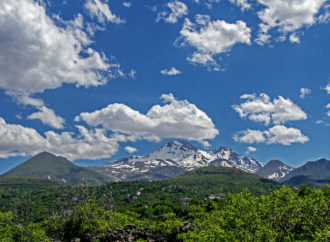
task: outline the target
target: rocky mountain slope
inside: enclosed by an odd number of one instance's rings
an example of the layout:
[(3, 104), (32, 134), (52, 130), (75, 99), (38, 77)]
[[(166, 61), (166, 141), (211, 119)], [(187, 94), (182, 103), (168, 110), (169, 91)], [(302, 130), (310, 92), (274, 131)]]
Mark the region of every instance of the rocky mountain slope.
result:
[(271, 160), (265, 165), (259, 169), (256, 173), (256, 174), (265, 178), (271, 179), (277, 181), (281, 180), (282, 179), (288, 174), (295, 169), (291, 167), (278, 160)]
[(297, 168), (292, 171), (282, 179), (281, 180), (281, 181), (285, 181), (297, 176), (303, 175), (304, 176), (308, 176), (318, 180), (326, 180), (330, 178), (330, 160), (322, 159), (320, 159), (316, 161), (310, 161), (305, 164), (302, 166)]
[(211, 166), (215, 166), (234, 167), (254, 174), (259, 168), (263, 167), (264, 164), (250, 157), (245, 157), (238, 154), (228, 148), (220, 147), (218, 149), (209, 152), (197, 149), (188, 142), (180, 140), (176, 140), (174, 141), (170, 141), (152, 153), (146, 156), (135, 156), (118, 160), (99, 166), (89, 168), (107, 176), (111, 179), (116, 181), (125, 180), (156, 180), (165, 179), (180, 175), (196, 168)]

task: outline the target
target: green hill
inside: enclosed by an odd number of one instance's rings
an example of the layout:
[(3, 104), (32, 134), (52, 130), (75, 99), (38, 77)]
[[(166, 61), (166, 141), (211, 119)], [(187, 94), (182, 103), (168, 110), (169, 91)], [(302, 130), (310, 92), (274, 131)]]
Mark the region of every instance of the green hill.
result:
[[(274, 181), (263, 178), (254, 174), (245, 172), (236, 168), (220, 167), (207, 167), (194, 170), (177, 177), (171, 179), (158, 181), (126, 181), (109, 183), (101, 187), (95, 188), (104, 191), (111, 191), (113, 197), (118, 204), (121, 204), (126, 201), (128, 196), (137, 196), (137, 202), (148, 203), (164, 200), (178, 201), (186, 197), (197, 200), (201, 200), (211, 195), (222, 194), (235, 193), (243, 191), (245, 189), (254, 194), (255, 195), (266, 194), (282, 186), (282, 185)], [(139, 191), (141, 191), (139, 196), (134, 195)]]
[(330, 184), (330, 179), (328, 179), (318, 180), (311, 176), (300, 175), (294, 176), (287, 180), (282, 183), (291, 186), (297, 187), (304, 184), (305, 185), (312, 187), (316, 187), (317, 188), (325, 186), (326, 184)]
[(56, 156), (47, 152), (43, 152), (34, 156), (20, 165), (5, 173), (0, 177), (32, 177), (54, 181), (60, 181), (65, 183), (74, 184), (74, 185), (79, 184), (83, 181), (90, 185), (95, 185), (102, 184), (108, 182), (108, 178), (107, 178), (102, 175), (83, 167), (76, 166), (71, 162), (64, 158), (59, 156)]
[(194, 190), (197, 190), (207, 192), (213, 190), (226, 193), (234, 193), (242, 191), (243, 189), (247, 189), (253, 193), (267, 193), (271, 191), (276, 188), (280, 188), (280, 184), (274, 181), (263, 178), (257, 175), (246, 172), (236, 168), (220, 167), (204, 167), (189, 172), (183, 175), (177, 177), (170, 180), (172, 184), (173, 183), (180, 184), (185, 187), (189, 187)]

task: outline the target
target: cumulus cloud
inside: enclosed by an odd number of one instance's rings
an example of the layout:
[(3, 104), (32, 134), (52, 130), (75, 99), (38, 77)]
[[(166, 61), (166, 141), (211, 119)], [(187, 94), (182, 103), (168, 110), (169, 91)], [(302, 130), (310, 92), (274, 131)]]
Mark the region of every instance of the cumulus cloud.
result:
[[(119, 17), (112, 13), (107, 3), (108, 1), (106, 0), (104, 3), (100, 0), (87, 0), (84, 6), (84, 7), (87, 11), (91, 17), (96, 17), (98, 21), (102, 24), (106, 22), (116, 23), (117, 24), (123, 23), (126, 22)], [(129, 3), (123, 3), (123, 5), (127, 7), (129, 4), (129, 8), (130, 7)]]
[(249, 146), (246, 151), (245, 154), (247, 155), (253, 152), (256, 152), (258, 150), (254, 147), (252, 146)]
[(249, 129), (238, 132), (232, 137), (236, 142), (247, 143), (247, 144), (260, 143), (275, 144), (290, 145), (293, 143), (305, 143), (310, 139), (301, 133), (300, 129), (286, 127), (283, 124), (289, 121), (303, 120), (307, 119), (307, 115), (300, 107), (293, 103), (290, 99), (279, 96), (271, 101), (270, 97), (266, 94), (262, 93), (258, 96), (255, 94), (245, 94), (241, 96), (241, 99), (246, 101), (238, 105), (233, 105), (232, 108), (238, 113), (241, 118), (247, 118), (252, 121), (257, 122), (262, 122), (266, 125), (272, 123), (275, 125), (267, 130), (253, 130)]
[(20, 0), (14, 1), (8, 0), (4, 0), (0, 2), (0, 34), (1, 38), (0, 49), (1, 54), (0, 61), (1, 78), (0, 79), (0, 88), (8, 90), (12, 90), (32, 93), (41, 92), (47, 89), (52, 89), (60, 87), (64, 83), (68, 83), (86, 87), (93, 86), (97, 86), (105, 84), (109, 78), (118, 75), (119, 64), (111, 64), (105, 55), (96, 51), (89, 47), (92, 42), (87, 35), (82, 29), (83, 23), (83, 18), (79, 14), (75, 20), (65, 22), (57, 17), (56, 21), (61, 21), (62, 27), (56, 25), (53, 19), (47, 16), (45, 8), (37, 2), (30, 0)]
[(287, 99), (280, 96), (271, 101), (269, 95), (262, 93), (258, 96), (255, 94), (246, 94), (241, 96), (241, 98), (244, 102), (238, 105), (233, 105), (232, 108), (239, 114), (241, 118), (247, 118), (252, 121), (259, 122), (263, 122), (267, 125), (269, 125), (271, 121), (275, 124), (279, 124), (284, 123), (289, 121), (302, 120), (307, 119), (307, 115), (300, 107), (295, 104), (288, 98)]
[(298, 32), (301, 28), (310, 26), (315, 24), (318, 20), (317, 15), (321, 9), (328, 0), (261, 0), (257, 1), (266, 7), (257, 13), (262, 22), (259, 26), (260, 28), (259, 35), (256, 41), (258, 44), (263, 45), (269, 41), (271, 37), (270, 32), (271, 30), (279, 32), (281, 41), (291, 34), (290, 38), (289, 38), (291, 42), (299, 42)]
[(293, 143), (306, 143), (309, 139), (307, 136), (303, 135), (299, 129), (293, 128), (289, 128), (282, 125), (276, 125), (265, 131), (255, 130), (249, 130), (241, 131), (234, 135), (233, 139), (237, 142), (245, 143), (249, 144), (258, 143), (275, 144), (290, 145)]
[(161, 20), (165, 21), (167, 23), (177, 23), (179, 18), (183, 17), (183, 16), (188, 14), (188, 10), (187, 6), (183, 3), (179, 1), (173, 1), (166, 4), (167, 8), (169, 8), (169, 11), (163, 11), (158, 14), (157, 18), (157, 22)]
[(269, 144), (277, 144), (275, 143), (286, 145), (290, 145), (293, 143), (304, 143), (308, 141), (309, 139), (307, 136), (303, 135), (299, 129), (293, 128), (288, 128), (282, 125), (277, 125), (264, 132), (267, 137), (267, 139), (266, 143)]
[(251, 8), (251, 6), (248, 2), (247, 0), (229, 0), (230, 2), (231, 3), (235, 5), (236, 5), (241, 8), (242, 12), (243, 11), (247, 10)]
[(222, 20), (211, 21), (210, 16), (206, 15), (198, 15), (195, 16), (196, 23), (191, 22), (187, 17), (180, 32), (180, 37), (175, 42), (175, 46), (190, 46), (197, 49), (192, 55), (193, 56), (186, 58), (191, 62), (201, 64), (208, 67), (211, 67), (215, 70), (219, 70), (217, 63), (213, 58), (215, 55), (227, 52), (236, 44), (240, 43), (247, 44), (251, 44), (250, 37), (251, 39), (251, 30), (247, 27), (245, 22), (239, 20), (234, 23), (228, 23)]
[(249, 144), (258, 143), (263, 143), (267, 140), (266, 139), (264, 135), (264, 132), (259, 130), (253, 130), (249, 129), (247, 130), (241, 131), (237, 133), (233, 136), (233, 139), (237, 142), (245, 143)]
[(35, 130), (31, 128), (27, 128), (20, 125), (11, 124), (7, 124), (4, 119), (0, 117), (0, 158), (6, 158), (16, 156), (25, 156), (38, 151), (42, 150), (46, 142), (46, 140)]
[(307, 95), (311, 94), (311, 89), (306, 88), (302, 88), (300, 89), (300, 93), (299, 97), (302, 99), (304, 99), (306, 96)]
[(14, 1), (8, 0), (0, 1), (0, 34), (1, 38), (0, 49), (1, 54), (0, 61), (1, 78), (0, 79), (0, 89), (4, 89), (5, 93), (13, 97), (18, 103), (35, 107), (39, 111), (30, 115), (28, 119), (40, 119), (44, 124), (49, 125), (54, 128), (63, 128), (64, 122), (63, 118), (55, 114), (55, 112), (44, 104), (42, 100), (33, 97), (34, 94), (42, 92), (47, 89), (55, 89), (67, 83), (86, 87), (104, 85), (108, 79), (117, 76), (122, 75), (119, 64), (110, 62), (104, 54), (93, 50), (90, 46), (93, 42), (84, 30), (84, 23), (82, 15), (78, 14), (75, 19), (66, 21), (62, 20), (58, 15), (48, 16), (45, 7), (39, 1), (27, 0), (20, 0)]
[(96, 127), (100, 126), (108, 130), (115, 132), (120, 133), (139, 139), (155, 140), (158, 141), (164, 138), (179, 138), (198, 141), (202, 143), (208, 139), (212, 139), (219, 133), (212, 121), (202, 110), (198, 109), (195, 105), (190, 103), (186, 100), (181, 101), (176, 99), (172, 94), (163, 94), (161, 97), (165, 104), (163, 105), (154, 105), (145, 115), (123, 104), (111, 104), (104, 108), (90, 113), (85, 112), (76, 117), (74, 121), (84, 121), (92, 127)]
[(177, 68), (171, 67), (172, 68), (168, 69), (161, 70), (161, 74), (164, 75), (168, 75), (170, 76), (177, 75), (181, 74), (181, 71), (176, 69)]
[(63, 129), (64, 127), (65, 120), (61, 117), (55, 114), (55, 112), (51, 109), (48, 108), (44, 106), (42, 107), (40, 107), (39, 112), (32, 113), (32, 114), (27, 117), (27, 119), (31, 119), (31, 120), (35, 119), (39, 119), (43, 124), (48, 125), (54, 128), (59, 129)]
[(45, 133), (47, 144), (44, 150), (46, 150), (54, 154), (59, 154), (66, 157), (70, 160), (85, 159), (95, 160), (97, 159), (108, 158), (117, 153), (119, 145), (118, 142), (122, 142), (127, 141), (125, 137), (121, 135), (114, 135), (109, 137), (105, 129), (99, 129), (89, 130), (82, 126), (76, 126), (78, 129), (78, 135), (74, 135), (69, 132), (63, 132), (59, 134), (52, 131), (49, 131)]
[(130, 146), (126, 146), (124, 149), (129, 153), (131, 153), (129, 154), (139, 151), (135, 148)]
[(43, 151), (48, 151), (54, 154), (64, 156), (71, 160), (82, 159), (92, 159), (92, 160), (110, 157), (118, 151), (118, 142), (123, 142), (127, 139), (121, 135), (115, 135), (108, 137), (104, 129), (87, 130), (85, 127), (77, 126), (78, 130), (78, 135), (74, 136), (72, 133), (68, 132), (57, 133), (52, 131), (45, 132), (44, 135), (39, 134), (35, 129), (25, 127), (21, 125), (13, 124), (8, 124), (4, 119), (0, 117), (0, 157), (5, 158), (19, 156), (33, 155)]

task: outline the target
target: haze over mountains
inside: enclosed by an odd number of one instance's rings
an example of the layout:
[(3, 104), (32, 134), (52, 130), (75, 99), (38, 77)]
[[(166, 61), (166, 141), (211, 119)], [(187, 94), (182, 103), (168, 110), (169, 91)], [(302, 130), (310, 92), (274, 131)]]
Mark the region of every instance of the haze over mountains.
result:
[[(30, 176), (61, 181), (73, 184), (78, 184), (84, 179), (87, 183), (95, 185), (111, 181), (140, 180), (160, 180), (172, 178), (193, 170), (204, 167), (231, 167), (269, 179), (280, 182), (287, 181), (294, 178), (292, 183), (295, 184), (300, 181), (312, 181), (313, 184), (318, 184), (318, 180), (322, 180), (321, 183), (327, 182), (330, 177), (330, 161), (325, 159), (321, 159), (317, 161), (311, 161), (300, 167), (295, 169), (277, 160), (273, 160), (265, 164), (253, 158), (240, 155), (228, 148), (224, 147), (220, 147), (212, 151), (205, 151), (198, 149), (186, 141), (180, 140), (174, 140), (168, 142), (150, 154), (143, 156), (133, 156), (106, 163), (100, 166), (88, 167), (80, 167), (75, 165), (63, 157), (53, 155), (47, 152), (43, 152), (35, 156), (18, 166), (2, 175), (3, 176)], [(306, 176), (296, 180), (295, 176)]]

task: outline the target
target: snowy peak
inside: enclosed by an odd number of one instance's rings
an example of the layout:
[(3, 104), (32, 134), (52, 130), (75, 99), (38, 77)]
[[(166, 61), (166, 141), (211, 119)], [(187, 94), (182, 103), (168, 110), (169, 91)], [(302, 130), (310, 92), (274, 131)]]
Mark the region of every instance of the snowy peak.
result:
[(212, 151), (211, 154), (215, 155), (216, 156), (220, 159), (222, 159), (229, 160), (231, 156), (234, 152), (230, 149), (225, 147), (221, 147), (217, 148), (218, 149)]
[(155, 151), (147, 156), (148, 160), (152, 159), (157, 160), (155, 159), (170, 160), (177, 162), (178, 162), (185, 158), (195, 154), (198, 151), (194, 146), (187, 142), (182, 140), (173, 140), (175, 141), (170, 141), (165, 144)]
[(220, 147), (210, 153), (217, 158), (209, 165), (217, 166), (221, 166), (234, 167), (253, 173), (254, 173), (264, 165), (260, 162), (250, 157), (245, 157), (240, 155), (236, 153), (232, 150), (228, 148), (224, 147)]
[(250, 157), (246, 157), (239, 155), (230, 149), (228, 148), (222, 147), (210, 152), (197, 149), (194, 146), (187, 142), (182, 140), (174, 140), (168, 142), (152, 153), (146, 156), (135, 156), (114, 161), (95, 168), (98, 171), (110, 177), (115, 180), (121, 180), (140, 179), (151, 180), (164, 179), (164, 173), (168, 179), (169, 178), (197, 168), (211, 166), (219, 166), (234, 167), (254, 174), (264, 164)]
[(293, 169), (293, 168), (289, 166), (278, 160), (271, 160), (263, 167), (259, 169), (256, 173), (257, 174), (263, 177), (274, 180), (278, 181), (282, 179), (290, 173)]

